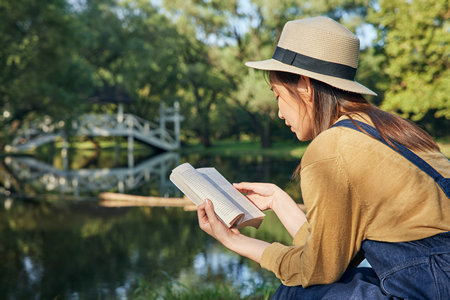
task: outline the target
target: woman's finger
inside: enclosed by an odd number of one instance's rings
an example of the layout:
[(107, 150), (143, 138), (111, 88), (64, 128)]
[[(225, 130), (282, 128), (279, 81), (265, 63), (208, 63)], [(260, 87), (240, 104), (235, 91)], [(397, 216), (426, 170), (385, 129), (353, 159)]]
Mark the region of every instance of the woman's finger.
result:
[(208, 222), (208, 218), (205, 211), (205, 203), (203, 203), (197, 207), (197, 213), (199, 221), (199, 222), (203, 223), (207, 223)]
[(236, 189), (241, 190), (252, 190), (253, 184), (249, 182), (242, 182), (238, 183), (233, 183), (233, 185)]
[(207, 199), (206, 201), (205, 210), (208, 220), (210, 224), (214, 223), (219, 220), (217, 218), (217, 217), (214, 211), (213, 202), (212, 204), (211, 200)]
[(212, 235), (212, 231), (211, 227), (207, 214), (205, 210), (205, 203), (201, 203), (203, 204), (199, 205), (197, 210), (199, 226), (202, 230), (211, 235)]
[(233, 186), (241, 192), (243, 193), (252, 194), (252, 193), (264, 195), (270, 193), (268, 190), (267, 185), (266, 183), (248, 182), (242, 182), (240, 183), (234, 183)]

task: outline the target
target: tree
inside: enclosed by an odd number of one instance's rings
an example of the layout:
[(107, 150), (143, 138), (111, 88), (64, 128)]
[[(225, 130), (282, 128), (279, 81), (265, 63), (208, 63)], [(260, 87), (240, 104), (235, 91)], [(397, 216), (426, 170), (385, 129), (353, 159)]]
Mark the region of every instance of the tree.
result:
[(379, 5), (370, 10), (369, 19), (377, 28), (379, 37), (378, 44), (384, 47), (385, 62), (384, 71), (389, 80), (387, 84), (382, 82), (379, 86), (387, 89), (382, 104), (382, 108), (398, 113), (405, 117), (409, 117), (414, 121), (422, 120), (430, 111), (434, 112), (434, 117), (450, 119), (450, 65), (449, 58), (450, 54), (448, 46), (450, 40), (448, 19), (449, 15), (449, 5), (447, 0), (438, 0), (434, 1), (416, 0), (411, 1), (399, 0), (392, 1), (380, 0)]
[[(79, 12), (79, 17), (89, 38), (90, 42), (83, 51), (91, 65), (95, 66), (95, 98), (112, 98), (113, 102), (121, 97), (130, 102), (127, 110), (149, 119), (154, 119), (158, 112), (159, 103), (172, 101), (176, 96), (179, 85), (178, 81), (181, 70), (178, 62), (182, 45), (177, 30), (165, 16), (159, 13), (155, 7), (148, 1), (123, 1), (111, 0), (107, 1), (91, 0), (86, 2), (86, 6)], [(112, 105), (102, 105), (99, 110), (110, 110)]]
[(0, 50), (0, 105), (4, 115), (0, 117), (0, 126), (2, 130), (0, 139), (4, 140), (11, 137), (15, 131), (23, 122), (44, 115), (63, 117), (69, 119), (83, 110), (83, 101), (88, 94), (92, 86), (91, 79), (92, 70), (77, 50), (84, 42), (77, 25), (77, 20), (71, 15), (70, 8), (64, 0), (50, 0), (45, 2), (34, 0), (25, 0), (20, 2), (12, 1), (0, 1), (0, 42), (2, 46)]
[(276, 106), (271, 93), (261, 72), (255, 71), (244, 66), (245, 61), (266, 59), (272, 56), (275, 46), (275, 42), (279, 37), (285, 23), (290, 20), (309, 15), (327, 14), (336, 19), (343, 20), (354, 28), (361, 25), (366, 14), (369, 1), (365, 0), (356, 1), (336, 1), (331, 4), (327, 1), (294, 0), (272, 1), (259, 0), (247, 1), (193, 1), (165, 0), (164, 5), (183, 28), (191, 28), (189, 34), (198, 38), (208, 49), (207, 54), (210, 58), (210, 63), (223, 77), (227, 81), (229, 89), (228, 103), (239, 108), (247, 114), (247, 121), (259, 136), (263, 147), (269, 147), (271, 143), (270, 138), (271, 121), (276, 118)]
[(227, 20), (225, 7), (233, 2), (216, 1), (204, 1), (204, 2), (169, 0), (164, 2), (164, 7), (175, 21), (183, 42), (183, 50), (179, 62), (183, 70), (180, 81), (183, 87), (182, 93), (184, 110), (187, 111), (187, 126), (206, 148), (211, 146), (211, 135), (219, 129), (212, 118), (219, 103), (225, 102), (230, 95), (230, 83), (224, 75), (216, 66), (216, 62), (219, 58), (213, 50), (214, 46), (209, 44), (209, 38), (220, 35)]
[[(287, 21), (309, 16), (326, 15), (344, 24), (352, 30), (362, 25), (366, 13), (369, 2), (365, 0), (357, 1), (307, 1), (309, 0), (297, 1), (287, 0), (275, 2), (260, 0), (252, 0), (253, 10), (243, 15), (246, 19), (255, 20), (250, 22), (251, 26), (249, 32), (242, 37), (235, 34), (240, 55), (238, 56), (244, 60), (259, 60), (271, 57), (274, 51), (275, 43), (279, 38), (283, 27)], [(253, 116), (254, 123), (259, 129), (259, 131), (263, 147), (270, 145), (269, 135), (270, 136), (268, 120), (273, 119), (276, 115), (276, 107), (272, 100), (274, 96), (270, 93), (266, 84), (262, 84), (260, 72), (245, 68), (247, 70), (240, 70), (244, 77), (239, 77), (240, 81), (245, 83), (240, 85), (238, 100), (245, 105), (247, 111)], [(257, 119), (259, 115), (261, 119), (258, 123)], [(241, 66), (244, 64), (240, 61)], [(239, 31), (232, 31), (236, 33)]]

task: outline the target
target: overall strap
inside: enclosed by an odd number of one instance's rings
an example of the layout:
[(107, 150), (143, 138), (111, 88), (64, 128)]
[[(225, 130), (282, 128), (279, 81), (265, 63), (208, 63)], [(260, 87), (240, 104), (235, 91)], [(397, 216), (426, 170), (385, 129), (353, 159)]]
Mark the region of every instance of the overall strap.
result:
[(435, 180), (435, 181), (441, 188), (449, 199), (450, 197), (450, 178), (446, 178), (444, 177), (420, 157), (406, 147), (394, 141), (390, 142), (395, 145), (396, 149), (391, 146), (387, 142), (374, 127), (360, 121), (354, 120), (346, 119), (340, 121), (336, 123), (330, 127), (335, 127), (340, 126), (350, 128), (358, 131), (362, 131), (353, 123), (356, 123), (364, 130), (373, 137), (375, 138), (403, 156)]

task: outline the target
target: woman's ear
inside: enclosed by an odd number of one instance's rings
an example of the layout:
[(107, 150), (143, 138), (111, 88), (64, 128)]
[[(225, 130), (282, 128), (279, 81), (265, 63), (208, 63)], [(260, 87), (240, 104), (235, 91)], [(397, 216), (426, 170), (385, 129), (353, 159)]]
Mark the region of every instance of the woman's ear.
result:
[(303, 97), (303, 99), (308, 105), (312, 105), (313, 103), (313, 87), (309, 78), (305, 76), (300, 76), (300, 79), (299, 79), (297, 88)]

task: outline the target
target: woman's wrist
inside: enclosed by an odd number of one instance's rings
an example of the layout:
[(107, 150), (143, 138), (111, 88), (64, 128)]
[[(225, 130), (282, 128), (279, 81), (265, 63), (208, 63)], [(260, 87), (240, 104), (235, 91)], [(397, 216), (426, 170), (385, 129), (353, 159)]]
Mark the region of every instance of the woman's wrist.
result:
[(242, 234), (240, 233), (233, 233), (235, 234), (231, 234), (225, 238), (222, 242), (223, 245), (227, 248), (231, 250), (233, 250), (234, 246), (239, 243), (239, 241), (241, 238)]
[(280, 189), (280, 191), (277, 191), (279, 195), (273, 195), (276, 197), (273, 197), (272, 209), (280, 220), (291, 236), (294, 237), (298, 230), (304, 223), (306, 221), (306, 217), (303, 211), (299, 207), (297, 203), (284, 191)]
[(279, 208), (284, 206), (289, 202), (294, 200), (283, 190), (279, 188), (277, 188), (277, 189), (274, 193), (274, 195), (271, 202), (270, 209), (272, 209), (276, 214), (278, 210), (279, 212)]
[(244, 256), (255, 261), (255, 262), (260, 263), (261, 257), (264, 251), (270, 244), (264, 241), (252, 238), (245, 235), (239, 233), (229, 237), (222, 244), (227, 248), (235, 252), (240, 255)]

